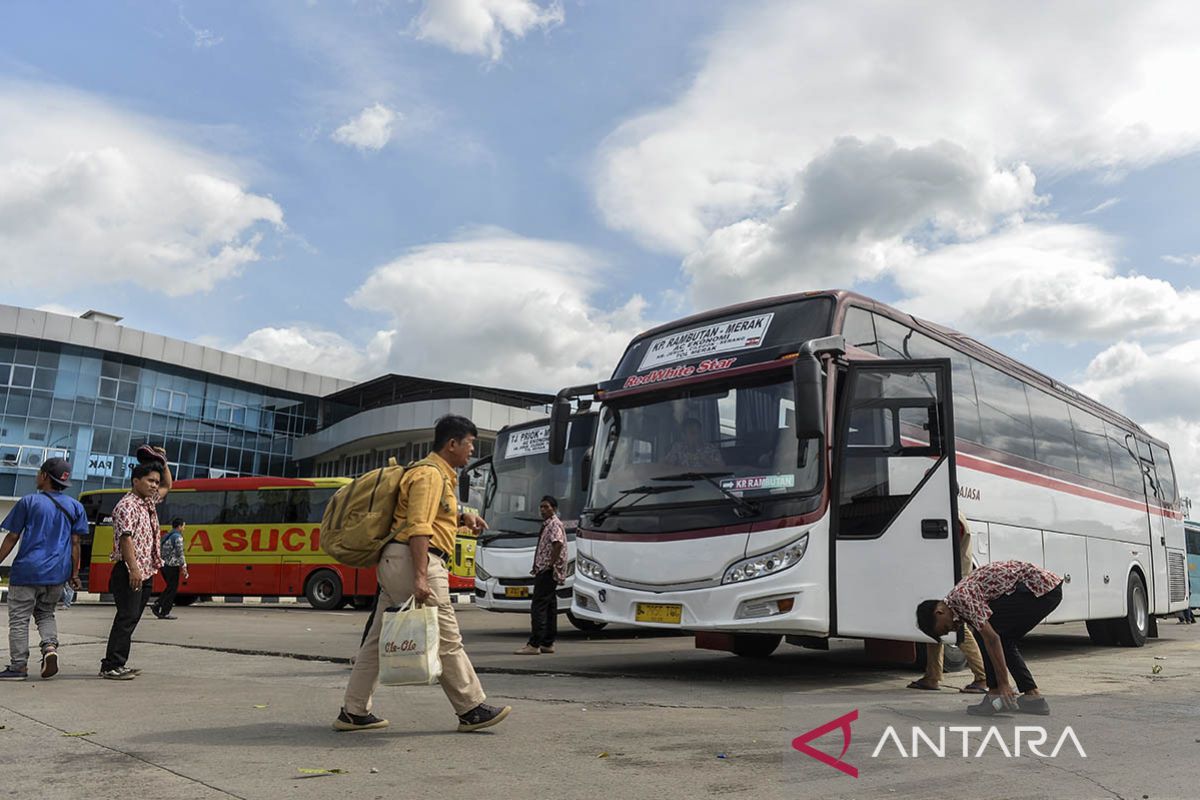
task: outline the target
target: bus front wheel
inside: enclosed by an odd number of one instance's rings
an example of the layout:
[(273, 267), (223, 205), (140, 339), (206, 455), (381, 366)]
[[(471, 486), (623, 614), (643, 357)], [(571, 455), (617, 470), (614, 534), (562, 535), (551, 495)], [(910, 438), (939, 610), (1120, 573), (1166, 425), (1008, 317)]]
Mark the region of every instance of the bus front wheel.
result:
[(580, 618), (569, 612), (566, 612), (568, 620), (576, 629), (585, 632), (593, 632), (598, 631), (606, 627), (607, 623), (603, 622), (598, 622)]
[(1127, 612), (1125, 616), (1112, 621), (1116, 643), (1126, 647), (1140, 647), (1144, 645), (1150, 633), (1150, 622), (1148, 596), (1143, 581), (1137, 573), (1131, 572), (1127, 580)]
[(330, 570), (319, 570), (311, 575), (308, 579), (305, 586), (305, 595), (312, 607), (321, 610), (331, 610), (339, 608), (343, 602), (342, 583), (337, 573)]
[(198, 599), (196, 595), (177, 595), (174, 602), (175, 606), (189, 606), (195, 603)]
[(732, 652), (742, 657), (755, 658), (768, 658), (777, 648), (783, 639), (782, 635), (758, 634), (734, 634), (733, 639)]

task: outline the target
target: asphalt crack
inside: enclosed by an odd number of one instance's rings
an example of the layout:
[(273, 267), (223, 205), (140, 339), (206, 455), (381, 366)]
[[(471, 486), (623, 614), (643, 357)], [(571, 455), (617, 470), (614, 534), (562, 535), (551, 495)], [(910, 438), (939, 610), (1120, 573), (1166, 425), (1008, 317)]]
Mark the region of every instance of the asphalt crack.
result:
[[(184, 780), (204, 787), (236, 800), (250, 800), (250, 799), (163, 765), (156, 763), (138, 755), (104, 743), (96, 740), (91, 735), (74, 737), (95, 747), (133, 759), (150, 767), (178, 777)], [(7, 706), (0, 706), (5, 710), (17, 716), (48, 729), (55, 731), (62, 735), (70, 735), (68, 731)]]

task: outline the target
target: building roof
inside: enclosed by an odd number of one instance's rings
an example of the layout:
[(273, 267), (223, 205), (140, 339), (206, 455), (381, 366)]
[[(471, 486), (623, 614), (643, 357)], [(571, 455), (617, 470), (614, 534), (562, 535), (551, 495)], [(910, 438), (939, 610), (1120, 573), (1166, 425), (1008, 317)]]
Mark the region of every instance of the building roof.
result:
[(324, 398), (327, 408), (326, 424), (331, 424), (341, 418), (364, 410), (425, 400), (464, 399), (477, 399), (519, 408), (527, 408), (549, 404), (554, 400), (554, 395), (516, 390), (477, 386), (463, 383), (395, 374), (388, 374), (332, 393)]
[(118, 317), (100, 312), (89, 312), (82, 317), (78, 317), (0, 304), (0, 334), (53, 341), (156, 361), (277, 390), (318, 397), (337, 392), (353, 385), (352, 381), (306, 372), (116, 324)]

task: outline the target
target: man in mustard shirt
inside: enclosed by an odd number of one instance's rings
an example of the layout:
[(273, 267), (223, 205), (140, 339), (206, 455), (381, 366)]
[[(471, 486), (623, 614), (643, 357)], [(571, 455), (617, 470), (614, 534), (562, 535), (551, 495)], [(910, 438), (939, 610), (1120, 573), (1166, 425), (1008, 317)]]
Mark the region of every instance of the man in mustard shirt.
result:
[[(402, 606), (412, 595), (417, 602), (437, 604), (439, 627), (439, 653), (443, 670), (440, 683), (458, 718), (458, 732), (469, 732), (498, 724), (511, 712), (511, 706), (500, 708), (484, 704), (486, 697), (469, 658), (464, 649), (455, 612), (450, 599), (446, 563), (454, 549), (457, 529), (461, 523), (477, 531), (488, 527), (475, 513), (460, 513), (457, 502), (457, 470), (471, 461), (478, 429), (465, 417), (449, 415), (437, 420), (432, 454), (410, 466), (402, 477), (393, 528), (395, 539), (384, 547), (377, 570), (379, 588), (378, 609)], [(379, 660), (379, 639), (383, 616), (377, 613), (356, 657), (341, 712), (333, 725), (335, 730), (344, 731), (384, 728), (390, 723), (371, 714), (372, 696), (378, 684)]]

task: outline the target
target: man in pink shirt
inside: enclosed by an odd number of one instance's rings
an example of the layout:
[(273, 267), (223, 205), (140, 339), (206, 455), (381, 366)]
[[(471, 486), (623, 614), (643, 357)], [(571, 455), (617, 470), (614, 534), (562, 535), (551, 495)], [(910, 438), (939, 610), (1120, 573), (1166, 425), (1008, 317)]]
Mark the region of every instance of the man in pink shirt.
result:
[[(1062, 599), (1062, 578), (1033, 564), (1019, 561), (1001, 561), (982, 566), (960, 581), (943, 600), (925, 600), (917, 608), (917, 624), (919, 629), (936, 641), (963, 622), (970, 626), (981, 648), (987, 678), (988, 694), (981, 703), (968, 709), (972, 715), (989, 716), (999, 712), (993, 700), (1000, 699), (1004, 706), (1033, 714), (1048, 715), (1049, 709), (1017, 647), (1018, 642), (1058, 606)], [(1023, 695), (1017, 698), (1009, 682), (1009, 671)]]

